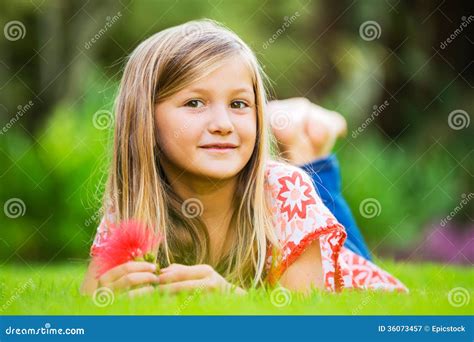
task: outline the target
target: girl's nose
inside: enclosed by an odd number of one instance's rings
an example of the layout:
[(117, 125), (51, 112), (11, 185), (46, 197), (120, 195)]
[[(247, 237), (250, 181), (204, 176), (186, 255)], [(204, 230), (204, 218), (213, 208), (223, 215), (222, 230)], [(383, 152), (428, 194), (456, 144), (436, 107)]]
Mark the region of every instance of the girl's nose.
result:
[(211, 118), (209, 125), (209, 133), (217, 134), (226, 135), (234, 131), (234, 127), (229, 114), (225, 106), (217, 106), (212, 109)]

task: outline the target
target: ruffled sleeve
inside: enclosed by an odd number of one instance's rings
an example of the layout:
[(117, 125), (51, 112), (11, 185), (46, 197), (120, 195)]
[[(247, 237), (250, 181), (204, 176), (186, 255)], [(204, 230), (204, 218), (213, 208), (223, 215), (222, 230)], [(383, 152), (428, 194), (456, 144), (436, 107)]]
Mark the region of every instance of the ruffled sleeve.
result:
[(340, 291), (344, 286), (344, 277), (348, 277), (348, 270), (340, 267), (339, 256), (346, 237), (345, 229), (325, 206), (316, 192), (310, 176), (300, 168), (279, 162), (269, 161), (266, 167), (266, 192), (269, 197), (270, 205), (273, 215), (273, 223), (280, 246), (269, 246), (267, 261), (267, 281), (272, 285), (276, 283), (285, 271), (305, 250), (312, 242), (318, 239), (320, 245), (325, 288), (331, 291)]

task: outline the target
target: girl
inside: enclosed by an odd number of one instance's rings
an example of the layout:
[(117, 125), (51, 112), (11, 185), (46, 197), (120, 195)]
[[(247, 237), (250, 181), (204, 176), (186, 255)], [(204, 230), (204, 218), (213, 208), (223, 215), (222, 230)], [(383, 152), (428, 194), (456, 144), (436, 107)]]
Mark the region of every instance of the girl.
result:
[[(252, 51), (237, 35), (209, 19), (191, 22), (159, 32), (140, 44), (132, 54), (126, 66), (115, 105), (115, 124), (114, 153), (105, 194), (104, 216), (91, 249), (91, 256), (95, 255), (105, 240), (111, 223), (134, 218), (159, 232), (165, 237), (157, 252), (159, 264), (168, 266), (155, 275), (155, 265), (145, 262), (129, 262), (112, 269), (96, 279), (98, 266), (92, 258), (81, 291), (91, 294), (99, 287), (128, 292), (130, 296), (156, 291), (178, 292), (199, 289), (245, 293), (246, 289), (266, 284), (278, 284), (292, 290), (307, 292), (314, 288), (339, 291), (345, 288), (376, 288), (406, 290), (403, 284), (356, 252), (344, 246), (346, 231), (322, 202), (309, 175), (300, 168), (281, 161), (270, 161), (263, 73)], [(284, 126), (281, 135), (280, 145), (285, 145)]]

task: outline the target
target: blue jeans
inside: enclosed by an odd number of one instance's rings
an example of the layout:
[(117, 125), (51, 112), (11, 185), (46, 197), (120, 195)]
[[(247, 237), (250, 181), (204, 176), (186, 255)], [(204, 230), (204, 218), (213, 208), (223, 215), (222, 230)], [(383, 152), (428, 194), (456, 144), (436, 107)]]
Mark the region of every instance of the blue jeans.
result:
[(372, 260), (371, 255), (352, 214), (350, 209), (341, 192), (341, 179), (338, 160), (335, 155), (332, 154), (326, 158), (316, 160), (300, 167), (310, 175), (323, 202), (333, 214), (336, 218), (345, 228), (347, 233), (347, 237), (344, 246), (357, 254), (362, 256), (368, 260)]

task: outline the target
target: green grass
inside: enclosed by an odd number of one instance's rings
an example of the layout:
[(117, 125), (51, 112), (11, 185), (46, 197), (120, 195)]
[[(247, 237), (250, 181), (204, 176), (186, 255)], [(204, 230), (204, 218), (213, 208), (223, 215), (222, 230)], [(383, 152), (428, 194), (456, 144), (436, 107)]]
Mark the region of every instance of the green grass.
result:
[[(473, 293), (474, 285), (474, 269), (467, 267), (459, 267), (436, 264), (396, 263), (384, 261), (382, 266), (401, 279), (411, 290), (410, 294), (357, 291), (349, 291), (338, 294), (316, 292), (307, 299), (293, 293), (290, 303), (281, 307), (273, 306), (270, 294), (262, 290), (255, 291), (244, 297), (218, 294), (189, 293), (172, 296), (158, 293), (133, 299), (118, 295), (114, 299), (113, 303), (104, 307), (97, 306), (91, 298), (79, 295), (79, 288), (86, 266), (81, 263), (44, 266), (40, 264), (35, 266), (6, 265), (0, 268), (0, 315), (44, 315), (79, 314), (102, 315), (117, 314), (121, 315), (190, 314), (202, 315), (237, 314), (252, 315), (256, 314), (271, 315), (385, 315), (468, 315), (474, 313)], [(459, 307), (452, 306), (448, 299), (448, 293), (454, 288), (463, 288), (465, 301), (469, 299), (467, 303)]]

